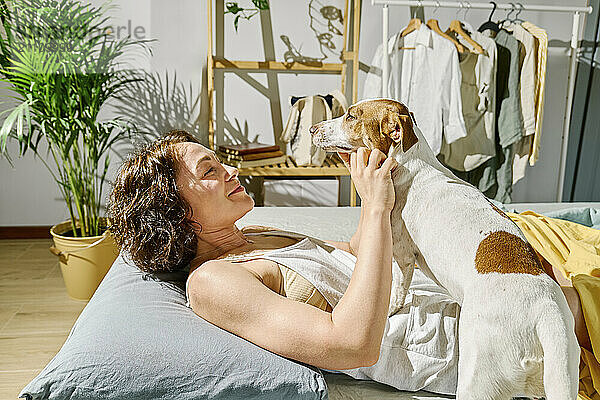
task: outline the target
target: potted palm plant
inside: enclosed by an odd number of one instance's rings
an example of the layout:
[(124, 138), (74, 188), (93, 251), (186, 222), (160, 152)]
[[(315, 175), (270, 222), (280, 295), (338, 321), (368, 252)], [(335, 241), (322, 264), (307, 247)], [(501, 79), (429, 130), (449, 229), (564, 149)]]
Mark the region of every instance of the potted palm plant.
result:
[(7, 148), (7, 140), (15, 140), (19, 146), (19, 157), (31, 151), (46, 167), (56, 182), (63, 197), (71, 219), (53, 226), (51, 231), (54, 241), (51, 251), (59, 257), (62, 273), (69, 296), (76, 299), (89, 299), (117, 256), (118, 250), (107, 228), (107, 220), (100, 215), (103, 188), (109, 165), (109, 150), (119, 142), (130, 139), (135, 125), (122, 117), (100, 120), (99, 113), (110, 100), (117, 99), (128, 85), (140, 79), (135, 71), (123, 67), (123, 55), (130, 46), (145, 46), (147, 40), (113, 39), (105, 16), (110, 7), (108, 3), (98, 7), (75, 0), (0, 0), (0, 17), (3, 27), (0, 37), (0, 78), (9, 85), (11, 104), (4, 112), (5, 119), (0, 130), (0, 151), (11, 161)]

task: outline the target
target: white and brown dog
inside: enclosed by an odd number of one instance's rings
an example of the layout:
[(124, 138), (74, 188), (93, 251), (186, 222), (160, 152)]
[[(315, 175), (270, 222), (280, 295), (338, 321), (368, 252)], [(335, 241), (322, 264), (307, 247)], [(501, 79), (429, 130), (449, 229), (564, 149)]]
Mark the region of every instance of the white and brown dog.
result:
[(391, 215), (394, 258), (400, 267), (400, 284), (392, 286), (399, 289), (397, 300), (401, 306), (411, 282), (415, 260), (424, 273), (443, 287), (461, 304), (459, 328), (459, 353), (457, 399), (498, 400), (518, 396), (543, 396), (548, 400), (576, 400), (578, 388), (579, 347), (574, 331), (574, 320), (560, 287), (545, 273), (537, 256), (517, 226), (473, 186), (457, 178), (437, 160), (406, 106), (396, 101), (385, 99), (364, 100), (350, 107), (343, 116), (316, 124), (311, 129), (314, 144), (328, 151), (349, 152), (361, 147), (377, 148), (399, 162), (392, 174), (396, 199)]

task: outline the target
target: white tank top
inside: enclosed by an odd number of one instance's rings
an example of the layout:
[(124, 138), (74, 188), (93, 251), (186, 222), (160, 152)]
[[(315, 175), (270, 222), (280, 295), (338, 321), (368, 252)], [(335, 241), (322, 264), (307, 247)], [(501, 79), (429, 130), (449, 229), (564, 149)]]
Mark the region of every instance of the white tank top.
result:
[[(318, 239), (294, 232), (281, 230), (271, 230), (263, 232), (245, 233), (246, 236), (259, 234), (288, 237), (301, 240), (294, 244), (278, 249), (270, 250), (260, 254), (248, 254), (227, 256), (226, 260), (232, 262), (239, 262), (260, 259), (270, 260), (295, 272), (308, 281), (324, 298), (332, 307), (336, 306), (348, 287), (356, 261), (356, 257), (350, 253), (334, 247)], [(199, 269), (197, 268), (188, 277), (186, 283), (186, 306), (190, 307), (188, 292), (189, 278)]]

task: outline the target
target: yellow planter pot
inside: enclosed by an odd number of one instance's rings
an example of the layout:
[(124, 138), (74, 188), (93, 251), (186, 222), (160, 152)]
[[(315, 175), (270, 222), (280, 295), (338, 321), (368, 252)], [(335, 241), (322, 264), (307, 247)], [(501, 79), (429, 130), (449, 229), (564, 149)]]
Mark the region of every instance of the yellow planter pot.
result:
[(54, 254), (58, 256), (63, 277), (68, 295), (75, 300), (89, 300), (110, 268), (120, 250), (109, 233), (100, 236), (84, 237), (76, 237), (62, 236), (68, 231), (72, 230), (71, 221), (66, 221), (52, 227), (50, 231), (54, 241), (54, 246), (49, 249)]

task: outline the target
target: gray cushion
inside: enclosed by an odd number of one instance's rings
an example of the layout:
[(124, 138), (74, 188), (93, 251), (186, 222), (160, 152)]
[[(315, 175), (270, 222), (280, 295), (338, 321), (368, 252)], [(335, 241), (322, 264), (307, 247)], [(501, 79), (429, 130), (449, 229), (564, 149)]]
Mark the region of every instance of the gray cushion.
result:
[(185, 280), (188, 271), (158, 275), (145, 274), (126, 262), (124, 256), (119, 256), (74, 325), (66, 341), (58, 353), (40, 373), (20, 392), (19, 397), (30, 399), (205, 399), (327, 399), (327, 387), (322, 374), (318, 368), (282, 357), (218, 327), (202, 319), (185, 306)]

